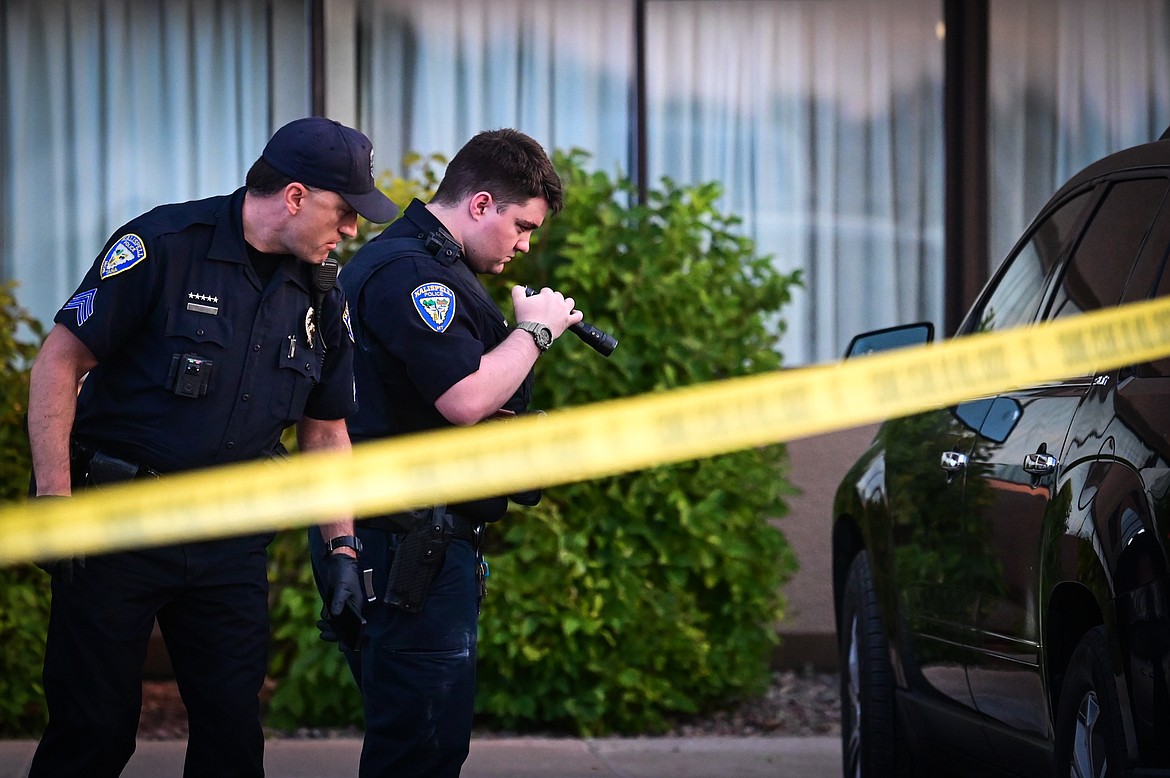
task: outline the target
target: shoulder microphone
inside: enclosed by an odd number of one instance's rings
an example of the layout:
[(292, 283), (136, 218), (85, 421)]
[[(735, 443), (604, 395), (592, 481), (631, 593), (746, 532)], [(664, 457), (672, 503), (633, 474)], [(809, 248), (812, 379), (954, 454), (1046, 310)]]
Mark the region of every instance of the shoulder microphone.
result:
[(339, 261), (332, 257), (327, 257), (323, 262), (316, 266), (313, 276), (314, 284), (317, 290), (323, 293), (329, 292), (334, 286), (337, 280), (339, 269)]
[[(602, 355), (607, 357), (611, 355), (618, 343), (616, 338), (586, 322), (582, 321), (572, 325), (568, 329), (584, 342)], [(526, 296), (533, 296), (539, 292), (526, 285), (525, 290)]]

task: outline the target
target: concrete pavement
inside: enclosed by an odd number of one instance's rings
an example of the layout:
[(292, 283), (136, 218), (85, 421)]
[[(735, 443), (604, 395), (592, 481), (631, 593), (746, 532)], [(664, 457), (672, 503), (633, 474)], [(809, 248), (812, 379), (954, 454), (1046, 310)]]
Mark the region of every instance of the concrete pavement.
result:
[[(835, 778), (841, 775), (840, 740), (836, 737), (782, 737), (610, 738), (585, 739), (559, 738), (496, 738), (474, 739), (461, 778), (596, 778), (602, 775), (625, 778)], [(273, 739), (266, 744), (266, 778), (352, 778), (356, 776), (361, 740), (347, 739)], [(141, 741), (122, 778), (178, 778), (182, 773), (185, 740), (167, 741)], [(35, 741), (0, 741), (0, 778), (25, 778), (35, 746)]]

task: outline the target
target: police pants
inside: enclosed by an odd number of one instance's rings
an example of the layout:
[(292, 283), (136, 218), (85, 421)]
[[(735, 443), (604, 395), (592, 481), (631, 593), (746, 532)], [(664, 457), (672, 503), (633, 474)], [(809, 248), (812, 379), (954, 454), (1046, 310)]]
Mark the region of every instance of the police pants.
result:
[(34, 758), (29, 778), (76, 776), (95, 778), (118, 776), (133, 753), (140, 712), (142, 669), (156, 616), (189, 717), (189, 735), (184, 772), (186, 777), (263, 776), (263, 735), (259, 720), (259, 694), (266, 671), (268, 630), (266, 550), (270, 535), (198, 543), (88, 557), (84, 569), (75, 565), (74, 582), (65, 585), (54, 574), (43, 678), (49, 721)]
[[(469, 751), (474, 706), (478, 611), (477, 552), (467, 540), (453, 540), (447, 549), (445, 562), (420, 613), (406, 613), (382, 603), (393, 547), (400, 536), (382, 529), (357, 529), (364, 547), (359, 562), (361, 569), (373, 568), (376, 601), (367, 603), (362, 613), (367, 621), (358, 651), (345, 654), (362, 696), (366, 731), (359, 769), (359, 778), (457, 778)], [(314, 563), (321, 559), (322, 543), (315, 529), (309, 530)]]

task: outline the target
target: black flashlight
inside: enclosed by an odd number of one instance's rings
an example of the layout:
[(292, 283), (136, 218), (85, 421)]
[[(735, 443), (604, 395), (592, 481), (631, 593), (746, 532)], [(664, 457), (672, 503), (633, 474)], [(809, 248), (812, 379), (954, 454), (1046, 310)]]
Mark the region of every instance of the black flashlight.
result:
[[(586, 322), (582, 321), (572, 325), (568, 329), (600, 354), (607, 357), (611, 355), (618, 343), (616, 338)], [(526, 285), (525, 290), (526, 296), (533, 296), (539, 292)]]

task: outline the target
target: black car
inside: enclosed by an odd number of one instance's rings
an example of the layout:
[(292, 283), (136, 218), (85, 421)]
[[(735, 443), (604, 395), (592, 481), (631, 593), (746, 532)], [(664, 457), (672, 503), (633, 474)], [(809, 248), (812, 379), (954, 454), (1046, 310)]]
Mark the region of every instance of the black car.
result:
[[(1080, 375), (886, 422), (840, 485), (834, 503), (833, 572), (842, 676), (842, 731), (846, 775), (1170, 776), (1170, 369), (1170, 358), (1091, 375)], [(987, 285), (959, 328), (957, 336), (1021, 326), (1170, 294), (1170, 140), (1165, 139), (1115, 153), (1085, 168), (1052, 197)], [(929, 339), (930, 326), (915, 325), (859, 335), (849, 349), (855, 355)]]

